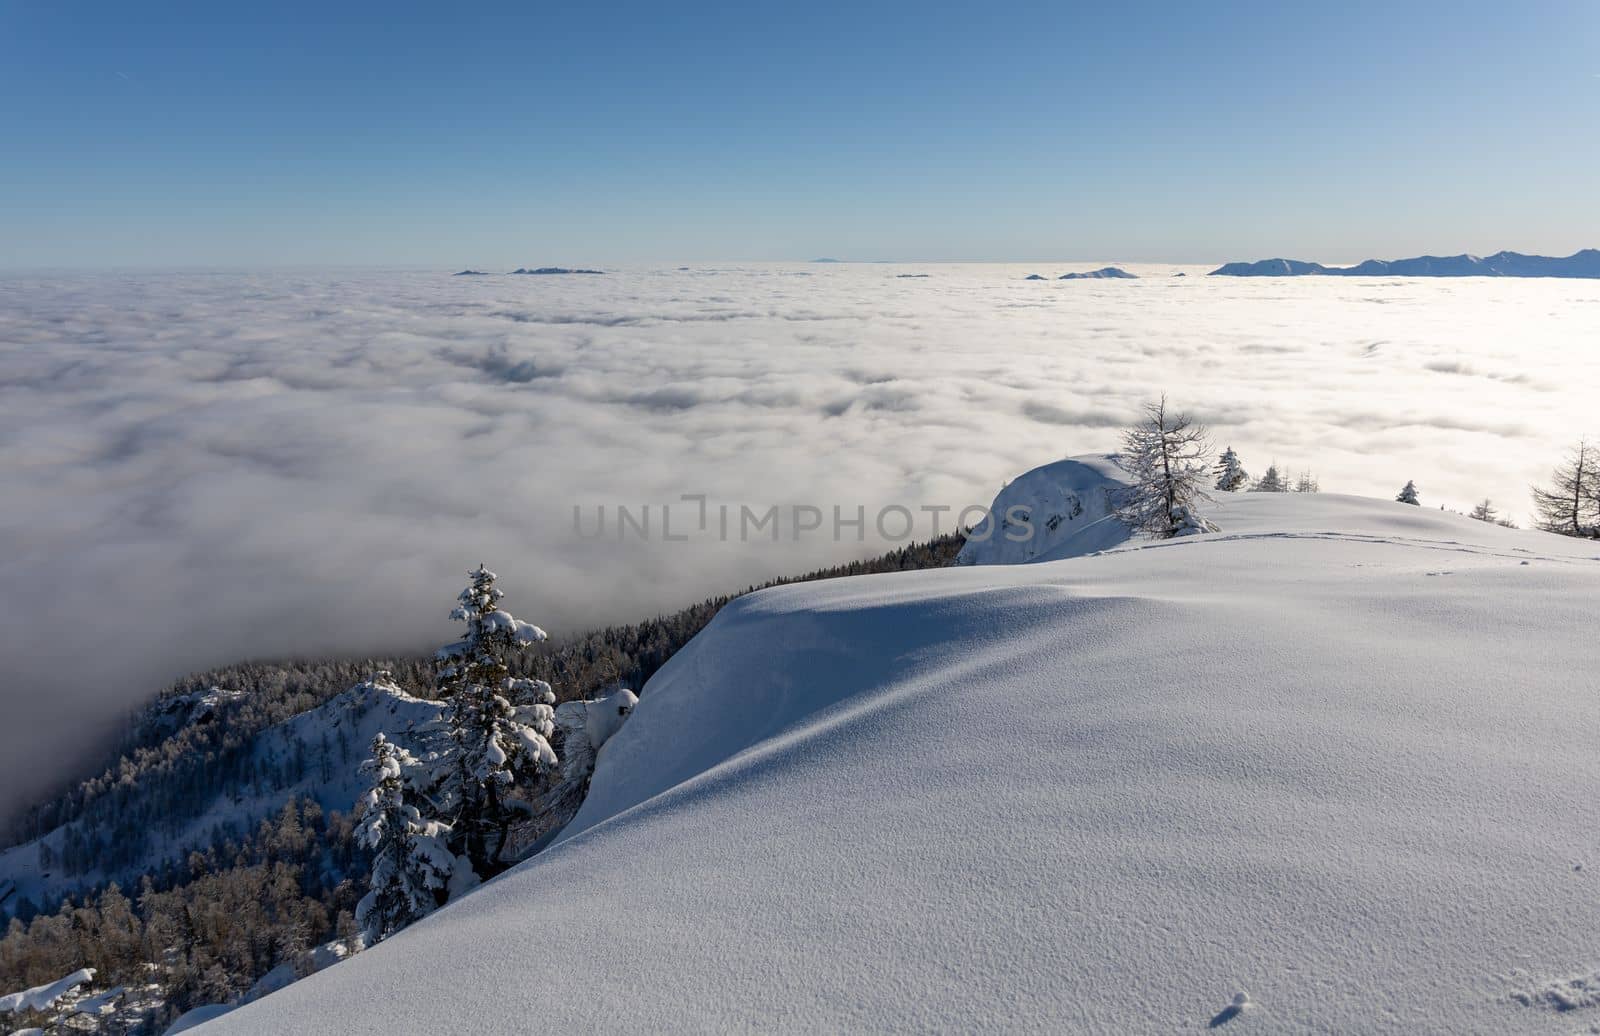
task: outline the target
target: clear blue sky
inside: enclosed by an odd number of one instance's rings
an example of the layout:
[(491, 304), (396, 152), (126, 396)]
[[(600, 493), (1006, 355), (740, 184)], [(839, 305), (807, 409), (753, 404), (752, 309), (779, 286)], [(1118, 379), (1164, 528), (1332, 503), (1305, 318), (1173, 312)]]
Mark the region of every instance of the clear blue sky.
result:
[(1600, 2), (1537, 3), (941, 3), (432, 3), (425, 5), (0, 2), (0, 266), (380, 264), (440, 266), (848, 257), (1211, 261), (1283, 254), (1330, 260), (1508, 248), (1556, 253), (1600, 244)]

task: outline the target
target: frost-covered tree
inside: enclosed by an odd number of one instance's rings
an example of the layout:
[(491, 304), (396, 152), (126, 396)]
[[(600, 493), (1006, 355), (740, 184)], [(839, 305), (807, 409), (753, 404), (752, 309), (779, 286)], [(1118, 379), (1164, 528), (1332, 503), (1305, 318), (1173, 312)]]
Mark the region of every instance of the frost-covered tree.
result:
[(1489, 498), (1485, 498), (1482, 502), (1475, 506), (1468, 516), (1474, 519), (1489, 523), (1498, 523), (1498, 514)]
[(1249, 476), (1230, 445), (1222, 454), (1215, 468), (1216, 478), (1215, 489), (1222, 491), (1235, 492), (1243, 489), (1249, 484)]
[(1420, 506), (1418, 490), (1413, 481), (1409, 480), (1406, 484), (1395, 498), (1397, 502)]
[(1287, 482), (1278, 470), (1275, 464), (1271, 464), (1265, 474), (1250, 487), (1250, 492), (1275, 492), (1280, 493), (1290, 491)]
[(1550, 488), (1534, 487), (1533, 494), (1537, 514), (1536, 525), (1543, 530), (1571, 536), (1600, 537), (1600, 451), (1581, 440), (1567, 460), (1554, 471)]
[(1125, 432), (1119, 462), (1132, 478), (1130, 484), (1116, 494), (1115, 505), (1117, 517), (1130, 526), (1160, 539), (1213, 529), (1195, 511), (1196, 503), (1210, 499), (1204, 488), (1208, 475), (1209, 448), (1204, 427), (1193, 422), (1186, 414), (1169, 414), (1165, 398), (1144, 406), (1145, 418)]
[(1294, 487), (1294, 491), (1298, 493), (1315, 493), (1320, 492), (1320, 486), (1314, 475), (1309, 471), (1304, 471), (1299, 477)]
[(495, 585), (496, 576), (481, 565), (471, 574), (472, 582), (460, 595), (450, 617), (467, 625), (465, 637), (439, 651), (438, 691), (448, 701), (446, 717), (453, 748), (443, 787), (443, 808), (453, 810), (456, 841), (480, 878), (489, 878), (507, 866), (502, 858), (510, 828), (523, 810), (505, 794), (520, 781), (529, 780), (558, 762), (548, 739), (553, 732), (554, 695), (546, 682), (509, 676), (509, 656), (546, 638), (544, 630), (516, 618), (498, 606), (504, 595)]
[(448, 825), (424, 819), (416, 807), (407, 802), (405, 772), (417, 763), (403, 748), (388, 741), (383, 733), (378, 733), (371, 744), (372, 756), (362, 767), (362, 773), (374, 783), (355, 805), (360, 818), (354, 834), (359, 843), (374, 853), (368, 892), (356, 907), (355, 918), (370, 944), (380, 941), (435, 909), (441, 902), (455, 868), (455, 858), (447, 846)]

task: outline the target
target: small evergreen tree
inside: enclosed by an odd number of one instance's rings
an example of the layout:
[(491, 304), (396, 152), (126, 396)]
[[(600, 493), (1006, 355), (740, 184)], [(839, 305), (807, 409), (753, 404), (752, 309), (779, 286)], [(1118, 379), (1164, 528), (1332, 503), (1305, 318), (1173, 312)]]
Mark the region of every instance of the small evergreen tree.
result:
[(1395, 501), (1407, 504), (1420, 506), (1417, 488), (1413, 482), (1409, 480), (1397, 496)]
[(1320, 486), (1314, 475), (1308, 471), (1303, 471), (1295, 485), (1294, 491), (1298, 493), (1315, 493), (1320, 492)]
[(1288, 485), (1274, 463), (1270, 465), (1265, 474), (1250, 487), (1250, 492), (1270, 492), (1281, 493), (1290, 491)]
[(1118, 459), (1133, 481), (1116, 495), (1115, 506), (1118, 519), (1159, 539), (1213, 528), (1195, 513), (1195, 503), (1210, 499), (1204, 488), (1209, 450), (1205, 429), (1183, 414), (1168, 414), (1164, 397), (1157, 402), (1145, 405), (1145, 419), (1124, 432), (1124, 447)]
[(1220, 491), (1235, 492), (1244, 489), (1249, 481), (1249, 475), (1242, 466), (1236, 454), (1230, 446), (1222, 454), (1215, 469), (1217, 477), (1215, 488)]
[(1498, 515), (1489, 498), (1485, 498), (1481, 503), (1475, 506), (1468, 516), (1474, 519), (1490, 523), (1498, 523)]
[(368, 893), (357, 905), (354, 917), (370, 944), (380, 941), (435, 909), (442, 901), (456, 863), (445, 842), (450, 830), (445, 824), (424, 820), (417, 809), (405, 801), (405, 771), (417, 763), (407, 752), (378, 733), (372, 743), (372, 756), (361, 769), (374, 783), (356, 805), (361, 819), (354, 832), (358, 843), (374, 852)]
[(498, 608), (504, 593), (494, 586), (496, 576), (481, 565), (471, 574), (472, 582), (459, 596), (451, 617), (466, 624), (465, 637), (439, 651), (438, 691), (448, 700), (447, 720), (453, 745), (452, 764), (445, 780), (444, 799), (454, 809), (456, 842), (480, 878), (486, 879), (506, 868), (502, 856), (512, 824), (523, 810), (505, 794), (521, 780), (531, 779), (558, 762), (548, 740), (554, 729), (554, 694), (544, 681), (509, 677), (509, 655), (547, 638), (544, 631)]
[(1600, 450), (1589, 447), (1586, 441), (1580, 441), (1568, 459), (1554, 471), (1550, 489), (1535, 487), (1533, 493), (1537, 513), (1536, 526), (1542, 530), (1570, 536), (1600, 537), (1600, 455)]

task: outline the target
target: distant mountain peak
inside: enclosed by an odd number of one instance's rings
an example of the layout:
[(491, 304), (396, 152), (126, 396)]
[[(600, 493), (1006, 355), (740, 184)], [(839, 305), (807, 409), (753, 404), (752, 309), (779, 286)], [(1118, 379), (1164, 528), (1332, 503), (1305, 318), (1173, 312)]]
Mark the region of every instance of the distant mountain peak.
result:
[(1370, 259), (1350, 267), (1329, 267), (1319, 263), (1278, 258), (1247, 262), (1228, 263), (1211, 272), (1212, 276), (1258, 277), (1304, 276), (1495, 277), (1600, 278), (1600, 249), (1589, 248), (1561, 257), (1530, 255), (1504, 250), (1484, 258), (1466, 253), (1451, 256), (1428, 255), (1396, 260)]
[(1137, 275), (1133, 274), (1114, 266), (1105, 266), (1092, 271), (1084, 272), (1070, 272), (1060, 276), (1058, 280), (1097, 279), (1137, 279)]

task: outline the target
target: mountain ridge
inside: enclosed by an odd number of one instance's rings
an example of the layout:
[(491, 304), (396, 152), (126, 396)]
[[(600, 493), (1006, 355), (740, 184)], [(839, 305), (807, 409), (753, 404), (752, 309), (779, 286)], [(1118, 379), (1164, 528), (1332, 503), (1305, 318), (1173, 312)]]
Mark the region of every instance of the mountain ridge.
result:
[(1473, 276), (1586, 279), (1600, 278), (1600, 249), (1588, 248), (1564, 257), (1530, 255), (1506, 250), (1484, 257), (1465, 254), (1444, 257), (1428, 255), (1392, 260), (1369, 259), (1349, 267), (1335, 267), (1313, 262), (1280, 258), (1228, 263), (1210, 272), (1210, 276), (1259, 277), (1310, 276), (1366, 277), (1373, 276), (1436, 277), (1468, 277)]

